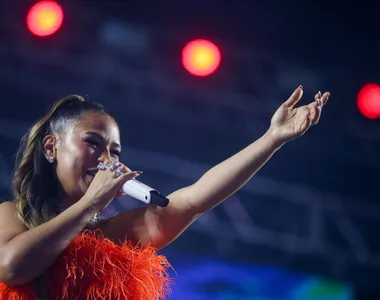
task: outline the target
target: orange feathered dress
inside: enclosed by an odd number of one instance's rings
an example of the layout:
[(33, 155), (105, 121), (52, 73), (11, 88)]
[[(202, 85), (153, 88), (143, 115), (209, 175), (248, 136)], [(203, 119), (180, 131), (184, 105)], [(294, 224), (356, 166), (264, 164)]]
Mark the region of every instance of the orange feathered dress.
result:
[[(140, 248), (128, 243), (118, 245), (105, 238), (100, 230), (94, 231), (86, 230), (75, 238), (57, 261), (51, 267), (48, 271), (47, 292), (50, 300), (150, 300), (161, 300), (170, 294), (170, 280), (168, 272), (170, 265), (165, 257), (157, 254), (153, 247)], [(16, 288), (12, 288), (0, 282), (0, 300), (36, 300), (37, 298), (32, 284)]]

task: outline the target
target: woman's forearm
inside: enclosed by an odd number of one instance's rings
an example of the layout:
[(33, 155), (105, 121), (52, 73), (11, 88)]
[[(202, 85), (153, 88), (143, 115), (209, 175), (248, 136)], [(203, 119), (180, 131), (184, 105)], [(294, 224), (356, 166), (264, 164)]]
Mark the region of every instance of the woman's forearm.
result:
[(282, 145), (274, 137), (274, 135), (269, 131), (259, 139), (231, 157), (217, 165), (204, 174), (189, 190), (189, 194), (188, 198), (191, 202), (191, 206), (199, 213), (204, 212), (214, 207), (240, 189), (271, 157)]
[(62, 253), (72, 240), (86, 225), (96, 212), (93, 208), (87, 206), (84, 201), (80, 201), (70, 207), (55, 218), (46, 223), (25, 232), (15, 237), (4, 245), (1, 250), (2, 258), (6, 267), (1, 280), (6, 284), (13, 286), (23, 285), (33, 280), (47, 270), (50, 266)]

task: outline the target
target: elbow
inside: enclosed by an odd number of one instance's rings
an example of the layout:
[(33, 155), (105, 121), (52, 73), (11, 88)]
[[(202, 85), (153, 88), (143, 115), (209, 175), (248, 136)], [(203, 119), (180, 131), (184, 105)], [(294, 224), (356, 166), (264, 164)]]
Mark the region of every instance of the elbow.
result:
[(0, 282), (1, 282), (10, 287), (14, 287), (22, 285), (26, 283), (23, 280), (22, 272), (18, 272), (12, 262), (12, 260), (7, 258), (2, 255), (0, 257)]
[(3, 263), (1, 263), (0, 268), (0, 281), (8, 286), (9, 286), (13, 287), (17, 285), (15, 280), (17, 276), (10, 266)]

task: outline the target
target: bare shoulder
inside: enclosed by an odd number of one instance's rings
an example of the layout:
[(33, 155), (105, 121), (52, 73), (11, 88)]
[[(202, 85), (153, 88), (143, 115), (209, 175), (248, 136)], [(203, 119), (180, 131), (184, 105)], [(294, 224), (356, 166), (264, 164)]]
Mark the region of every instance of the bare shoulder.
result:
[(0, 204), (0, 245), (7, 242), (12, 239), (16, 236), (28, 230), (28, 229), (21, 221), (18, 217), (15, 204), (9, 201), (8, 202), (4, 202)]

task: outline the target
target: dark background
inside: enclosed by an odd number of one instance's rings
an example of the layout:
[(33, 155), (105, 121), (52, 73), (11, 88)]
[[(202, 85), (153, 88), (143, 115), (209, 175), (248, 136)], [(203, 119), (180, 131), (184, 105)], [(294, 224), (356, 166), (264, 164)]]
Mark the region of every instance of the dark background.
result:
[[(24, 131), (54, 100), (71, 93), (85, 95), (104, 104), (119, 118), (125, 149), (123, 159), (132, 167), (144, 168), (144, 180), (168, 193), (174, 189), (193, 182), (206, 170), (253, 141), (266, 131), (273, 112), (300, 83), (304, 86), (304, 103), (311, 101), (318, 90), (331, 92), (331, 99), (324, 109), (321, 122), (304, 137), (285, 146), (236, 197), (219, 207), (202, 222), (198, 222), (169, 248), (178, 251), (215, 254), (231, 259), (280, 265), (353, 282), (358, 299), (379, 299), (379, 254), (378, 230), (380, 207), (378, 200), (379, 178), (380, 122), (363, 118), (356, 107), (356, 94), (365, 83), (380, 83), (378, 4), (374, 1), (349, 2), (261, 1), (62, 1), (65, 17), (62, 29), (52, 37), (42, 39), (31, 36), (24, 23), (25, 16), (33, 1), (8, 0), (1, 3), (0, 57), (1, 129), (2, 198), (9, 199), (9, 176), (12, 166), (12, 156)], [(194, 78), (182, 68), (179, 52), (187, 42), (198, 37), (211, 39), (221, 48), (222, 64), (216, 73), (206, 78)], [(115, 201), (114, 209), (121, 210), (129, 208), (124, 201)], [(237, 229), (242, 222), (249, 233), (243, 233)], [(243, 210), (247, 215), (246, 220), (240, 216)]]

